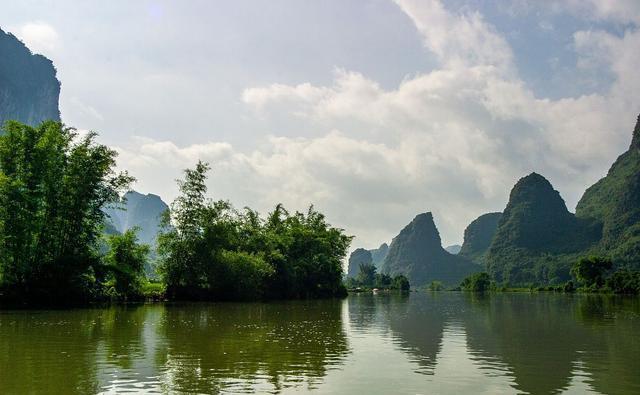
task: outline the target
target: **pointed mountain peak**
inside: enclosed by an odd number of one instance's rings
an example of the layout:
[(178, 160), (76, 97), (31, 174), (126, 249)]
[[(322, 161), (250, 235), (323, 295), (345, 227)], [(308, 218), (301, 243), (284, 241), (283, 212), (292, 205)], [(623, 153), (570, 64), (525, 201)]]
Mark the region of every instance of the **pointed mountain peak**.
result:
[(425, 212), (427, 213), (422, 213), (417, 215), (413, 220), (412, 223), (425, 223), (425, 224), (429, 223), (433, 223), (433, 216), (431, 212)]
[(407, 234), (411, 234), (416, 236), (432, 245), (440, 247), (441, 243), (440, 235), (434, 222), (433, 216), (431, 212), (427, 212), (419, 214), (401, 231), (400, 235)]
[(521, 178), (518, 183), (518, 184), (523, 183), (532, 184), (536, 183), (541, 184), (546, 184), (551, 185), (547, 179), (543, 176), (538, 173), (534, 172), (532, 172), (526, 176)]
[(533, 172), (528, 175), (520, 179), (514, 186), (511, 192), (511, 199), (518, 198), (523, 199), (521, 198), (527, 199), (531, 198), (532, 194), (535, 195), (542, 192), (542, 193), (555, 192), (555, 191), (551, 183), (544, 177), (537, 173)]
[(509, 201), (505, 210), (505, 214), (511, 215), (514, 209), (518, 212), (517, 207), (526, 207), (526, 211), (533, 210), (534, 215), (538, 215), (543, 217), (556, 216), (565, 216), (569, 214), (565, 203), (559, 193), (546, 178), (539, 174), (534, 172), (520, 179), (515, 185), (511, 191)]
[(631, 146), (630, 148), (633, 148), (640, 149), (640, 116), (639, 114), (635, 128), (633, 132), (633, 136)]

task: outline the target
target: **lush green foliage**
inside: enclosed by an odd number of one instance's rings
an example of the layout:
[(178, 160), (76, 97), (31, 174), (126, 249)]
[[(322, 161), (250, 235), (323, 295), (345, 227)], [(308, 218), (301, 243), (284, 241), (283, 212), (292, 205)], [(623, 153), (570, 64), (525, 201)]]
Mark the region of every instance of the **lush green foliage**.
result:
[(367, 286), (373, 286), (376, 279), (376, 267), (372, 264), (368, 264), (364, 263), (359, 265), (359, 271), (356, 277), (360, 284)]
[(4, 297), (11, 299), (48, 301), (54, 303), (69, 299), (79, 300), (95, 297), (101, 288), (100, 282), (106, 274), (96, 248), (103, 224), (103, 205), (118, 198), (118, 192), (127, 186), (132, 180), (128, 175), (114, 173), (116, 151), (95, 143), (95, 133), (80, 138), (74, 130), (52, 120), (34, 128), (11, 120), (4, 127), (4, 134), (0, 136), (0, 290)]
[(625, 294), (636, 294), (640, 293), (640, 271), (624, 269), (613, 270), (614, 266), (613, 262), (609, 259), (596, 256), (590, 256), (578, 260), (572, 267), (571, 272), (582, 285), (581, 290), (589, 292), (599, 292)]
[(280, 204), (264, 219), (248, 208), (239, 213), (226, 201), (211, 201), (206, 198), (206, 173), (210, 167), (200, 161), (195, 168), (186, 170), (185, 179), (179, 182), (180, 195), (173, 203), (164, 220), (165, 229), (158, 239), (158, 248), (161, 271), (169, 298), (186, 299), (242, 299), (322, 297), (338, 295), (344, 293), (342, 263), (351, 240), (341, 229), (334, 228), (326, 223), (324, 216), (311, 207), (306, 214), (300, 213), (290, 214)]
[(476, 273), (466, 278), (461, 282), (460, 287), (464, 290), (474, 292), (485, 292), (491, 290), (492, 286), (491, 278), (488, 273), (484, 272), (479, 272), (481, 273)]
[(444, 285), (442, 282), (438, 281), (433, 281), (429, 284), (428, 289), (431, 291), (441, 291), (445, 289)]
[(605, 289), (617, 294), (640, 294), (640, 271), (623, 269), (614, 272), (610, 277), (606, 279), (605, 285)]
[(582, 258), (575, 263), (571, 269), (571, 273), (575, 276), (577, 280), (587, 287), (594, 287), (598, 288), (603, 285), (607, 274), (612, 268), (613, 264), (611, 260), (594, 256)]
[(350, 277), (346, 278), (346, 286), (349, 288), (360, 288), (358, 287), (385, 289), (406, 291), (410, 290), (410, 284), (408, 279), (403, 275), (397, 275), (393, 277), (383, 273), (377, 273), (376, 267), (372, 264), (362, 264), (356, 278)]
[(391, 288), (403, 291), (407, 291), (410, 290), (410, 283), (407, 277), (403, 275), (400, 274), (393, 277), (392, 282)]
[(148, 244), (138, 244), (137, 233), (137, 228), (128, 230), (122, 234), (115, 234), (108, 237), (108, 252), (104, 258), (106, 268), (110, 274), (110, 278), (106, 285), (110, 290), (109, 294), (116, 297), (127, 299), (137, 297), (141, 295), (141, 288), (145, 281), (144, 268), (147, 261), (150, 248)]

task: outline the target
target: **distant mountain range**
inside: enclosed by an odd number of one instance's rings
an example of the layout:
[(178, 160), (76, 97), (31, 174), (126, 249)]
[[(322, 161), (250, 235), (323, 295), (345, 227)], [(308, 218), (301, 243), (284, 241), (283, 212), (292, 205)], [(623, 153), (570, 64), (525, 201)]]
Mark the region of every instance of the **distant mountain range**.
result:
[(444, 248), (447, 252), (454, 255), (459, 254), (460, 250), (461, 250), (462, 246), (458, 244), (453, 244), (455, 245), (451, 245)]
[(41, 55), (34, 54), (19, 40), (15, 36), (0, 29), (0, 125), (9, 120), (16, 120), (34, 126), (45, 120), (60, 120), (60, 114), (58, 106), (60, 91), (60, 83), (56, 77), (56, 70), (51, 60)]
[[(577, 206), (575, 214), (569, 212), (564, 201), (548, 180), (538, 173), (532, 173), (520, 179), (511, 190), (509, 202), (503, 212), (483, 214), (471, 223), (464, 232), (464, 242), (458, 252), (458, 246), (442, 248), (439, 235), (430, 213), (420, 214), (395, 237), (380, 269), (383, 273), (407, 275), (412, 285), (421, 286), (435, 279), (451, 285), (457, 284), (467, 274), (485, 269), (498, 284), (521, 286), (532, 284), (558, 284), (571, 279), (570, 268), (581, 256), (597, 255), (611, 258), (617, 268), (640, 269), (640, 115), (632, 134), (632, 141), (628, 151), (622, 154), (614, 163), (606, 176), (587, 189)], [(350, 258), (349, 275), (357, 275), (357, 256), (372, 260), (361, 249)]]
[[(518, 285), (560, 283), (570, 279), (570, 266), (582, 256), (594, 254), (611, 258), (616, 266), (640, 269), (640, 117), (638, 117), (629, 149), (616, 160), (605, 177), (587, 189), (577, 206), (575, 214), (569, 212), (562, 197), (541, 174), (532, 173), (520, 179), (512, 189), (505, 211), (481, 215), (465, 229), (463, 246), (443, 247), (431, 213), (419, 214), (393, 240), (390, 246), (385, 243), (373, 250), (357, 249), (351, 254), (347, 276), (356, 277), (360, 263), (374, 264), (380, 273), (405, 274), (415, 287), (437, 280), (453, 286), (470, 273), (485, 270), (500, 284)], [(0, 125), (10, 118), (33, 126), (47, 119), (60, 120), (59, 102), (60, 86), (53, 63), (44, 56), (34, 54), (13, 35), (0, 30)], [(159, 196), (130, 191), (117, 203), (104, 209), (108, 217), (104, 233), (119, 233), (138, 226), (140, 241), (154, 246), (160, 226), (160, 216), (168, 207)]]
[[(481, 269), (479, 265), (466, 258), (449, 253), (442, 247), (439, 233), (436, 227), (431, 213), (423, 213), (415, 217), (392, 241), (390, 247), (385, 244), (375, 250), (356, 249), (350, 256), (347, 276), (353, 277), (357, 275), (360, 263), (374, 263), (380, 272), (392, 275), (403, 274), (408, 277), (412, 285), (423, 285), (435, 280), (440, 281), (448, 285), (457, 285), (464, 277)], [(373, 256), (378, 259), (374, 261)]]
[(640, 269), (640, 115), (632, 134), (632, 141), (629, 149), (616, 160), (605, 177), (587, 189), (577, 205), (575, 215), (569, 212), (559, 194), (544, 177), (534, 173), (520, 180), (514, 187), (485, 259), (487, 270), (497, 282), (515, 285), (559, 283), (571, 279), (569, 271), (573, 263), (582, 256), (595, 255), (611, 258), (616, 268)]
[(359, 271), (360, 264), (373, 264), (379, 272), (388, 253), (390, 247), (384, 242), (378, 249), (367, 250), (363, 248), (358, 248), (352, 252), (349, 258), (348, 264), (347, 277), (355, 278)]
[(168, 206), (159, 196), (152, 194), (143, 195), (135, 191), (128, 191), (122, 198), (120, 202), (109, 206), (104, 209), (107, 216), (107, 224), (106, 228), (121, 233), (134, 228), (138, 228), (138, 237), (141, 242), (154, 246), (156, 242), (157, 235), (160, 229), (161, 219), (162, 214), (168, 209)]

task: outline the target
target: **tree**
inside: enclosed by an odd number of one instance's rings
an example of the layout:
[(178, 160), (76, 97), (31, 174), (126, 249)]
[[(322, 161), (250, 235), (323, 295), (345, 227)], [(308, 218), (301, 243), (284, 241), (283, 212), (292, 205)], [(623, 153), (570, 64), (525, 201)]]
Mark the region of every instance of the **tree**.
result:
[(433, 280), (435, 281), (433, 281), (431, 282), (428, 288), (431, 291), (442, 291), (444, 288), (444, 286), (442, 282)]
[(130, 229), (121, 235), (117, 234), (108, 236), (108, 245), (109, 251), (105, 257), (105, 264), (112, 278), (107, 284), (114, 288), (117, 297), (121, 297), (126, 299), (140, 295), (140, 290), (144, 277), (144, 269), (150, 249), (148, 245), (138, 243), (137, 234), (137, 229)]
[(571, 269), (571, 272), (577, 280), (587, 287), (594, 287), (598, 288), (603, 287), (606, 275), (612, 268), (613, 264), (611, 259), (594, 256), (580, 258), (582, 259), (575, 263)]
[(376, 267), (372, 264), (363, 263), (359, 265), (359, 270), (357, 278), (360, 283), (365, 286), (373, 286), (376, 276)]
[(621, 269), (613, 273), (606, 281), (606, 286), (613, 292), (619, 294), (636, 294), (640, 293), (640, 271), (634, 271), (626, 269)]
[(374, 286), (377, 288), (390, 288), (392, 284), (392, 279), (389, 275), (382, 273), (376, 273), (375, 276)]
[(485, 272), (479, 272), (465, 278), (462, 282), (460, 286), (463, 290), (475, 292), (483, 292), (487, 291), (491, 289), (491, 279), (489, 275)]
[(103, 274), (96, 246), (105, 219), (101, 208), (107, 203), (117, 200), (118, 196), (134, 179), (125, 173), (115, 173), (115, 151), (95, 143), (95, 132), (80, 137), (73, 128), (68, 128), (58, 122), (47, 121), (34, 128), (11, 120), (4, 125), (4, 133), (0, 137), (0, 290), (5, 297), (25, 301), (39, 301), (58, 302), (91, 298), (100, 288), (100, 278)]
[(199, 162), (195, 169), (185, 171), (185, 179), (179, 182), (180, 194), (165, 217), (163, 231), (158, 238), (158, 249), (161, 265), (161, 272), (169, 297), (181, 299), (241, 299), (318, 297), (335, 296), (346, 292), (342, 283), (342, 263), (351, 240), (342, 230), (330, 226), (323, 215), (310, 207), (306, 214), (298, 212), (291, 214), (280, 204), (264, 219), (250, 208), (238, 213), (228, 202), (207, 200), (205, 196), (207, 164)]
[(402, 275), (397, 275), (393, 278), (392, 283), (392, 288), (395, 289), (403, 291), (409, 291), (410, 289), (410, 285), (409, 281), (406, 276)]

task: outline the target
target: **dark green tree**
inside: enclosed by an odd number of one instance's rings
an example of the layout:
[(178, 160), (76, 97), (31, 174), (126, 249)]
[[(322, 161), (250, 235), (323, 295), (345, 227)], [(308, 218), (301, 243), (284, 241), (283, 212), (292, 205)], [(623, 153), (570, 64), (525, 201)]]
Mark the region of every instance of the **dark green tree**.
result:
[(612, 269), (613, 265), (612, 261), (610, 259), (596, 256), (591, 256), (587, 257), (584, 257), (577, 261), (571, 268), (571, 272), (580, 283), (587, 287), (592, 287), (599, 288), (603, 286), (607, 273)]
[(226, 299), (289, 298), (334, 296), (345, 292), (342, 282), (342, 263), (351, 240), (341, 229), (334, 228), (327, 224), (323, 215), (311, 207), (306, 214), (300, 213), (291, 214), (280, 205), (263, 220), (255, 211), (248, 209), (238, 213), (228, 202), (207, 200), (205, 183), (208, 166), (200, 161), (194, 170), (186, 170), (184, 181), (179, 181), (180, 195), (173, 203), (164, 220), (164, 230), (157, 240), (161, 263), (161, 270), (168, 294), (171, 298)]
[(463, 290), (474, 292), (483, 292), (491, 290), (491, 279), (489, 275), (485, 272), (479, 272), (481, 273), (476, 273), (468, 277), (463, 280), (460, 286)]
[(128, 186), (133, 179), (125, 173), (115, 173), (115, 151), (95, 142), (95, 132), (80, 137), (74, 129), (52, 121), (44, 122), (35, 128), (13, 121), (5, 123), (0, 140), (0, 289), (5, 298), (13, 298), (21, 301), (40, 300), (54, 303), (72, 299), (76, 301), (95, 296), (103, 273), (96, 247), (104, 222), (103, 205), (116, 200), (119, 192)]
[(614, 293), (623, 294), (636, 294), (640, 293), (640, 271), (622, 269), (614, 272), (606, 281), (606, 287)]
[(392, 280), (392, 288), (395, 289), (403, 291), (409, 291), (410, 289), (410, 283), (407, 277), (403, 275), (396, 275)]
[(367, 286), (373, 286), (376, 276), (376, 267), (372, 264), (368, 264), (364, 263), (359, 265), (359, 271), (357, 275), (357, 279), (362, 285)]
[(376, 273), (375, 276), (374, 286), (377, 288), (390, 288), (392, 284), (392, 280), (391, 276), (388, 275), (383, 273)]
[(144, 268), (147, 261), (150, 248), (147, 244), (138, 244), (137, 229), (131, 229), (122, 234), (117, 234), (108, 236), (107, 242), (109, 250), (104, 259), (107, 270), (110, 272), (111, 278), (106, 286), (112, 287), (115, 292), (115, 296), (126, 299), (140, 296), (141, 285), (144, 280)]

